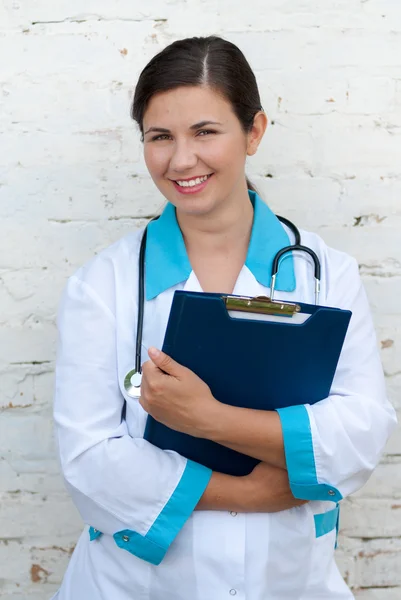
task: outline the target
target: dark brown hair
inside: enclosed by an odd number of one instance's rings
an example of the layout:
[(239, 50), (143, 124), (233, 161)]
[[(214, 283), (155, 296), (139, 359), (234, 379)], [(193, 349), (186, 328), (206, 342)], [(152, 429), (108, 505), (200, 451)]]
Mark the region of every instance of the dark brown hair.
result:
[[(131, 116), (138, 124), (143, 138), (143, 117), (151, 97), (157, 93), (185, 86), (207, 85), (219, 93), (229, 101), (245, 133), (250, 132), (256, 113), (262, 109), (259, 92), (254, 74), (244, 55), (235, 44), (216, 36), (194, 37), (176, 41), (168, 46), (151, 59), (141, 73), (136, 87), (131, 109)], [(256, 191), (252, 185), (247, 178), (248, 189)]]

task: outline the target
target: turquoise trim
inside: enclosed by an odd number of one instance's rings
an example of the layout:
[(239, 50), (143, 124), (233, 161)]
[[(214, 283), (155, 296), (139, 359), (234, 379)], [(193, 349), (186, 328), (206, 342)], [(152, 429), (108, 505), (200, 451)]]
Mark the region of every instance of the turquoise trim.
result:
[[(293, 243), (290, 239), (281, 223), (267, 205), (256, 193), (249, 190), (249, 196), (254, 208), (254, 219), (250, 242), (245, 263), (250, 270), (259, 282), (266, 287), (270, 287), (273, 262), (275, 256), (279, 250)], [(293, 292), (296, 286), (294, 270), (294, 263), (292, 253), (288, 253), (285, 258), (280, 262), (280, 266), (276, 281), (276, 289), (279, 291)]]
[(306, 500), (326, 501), (337, 502), (341, 501), (343, 498), (342, 494), (335, 487), (325, 484), (316, 482), (315, 484), (305, 485), (296, 483), (290, 479), (290, 488), (295, 498)]
[(286, 462), (291, 491), (297, 499), (339, 502), (342, 498), (341, 493), (334, 487), (323, 483), (319, 483), (317, 478), (311, 431), (308, 412), (304, 405), (285, 407), (277, 410), (280, 417), (282, 429)]
[[(177, 221), (175, 207), (169, 202), (158, 220), (151, 221), (148, 226), (146, 254), (145, 258), (146, 278), (146, 299), (150, 300), (169, 288), (188, 279), (192, 269), (187, 253), (183, 237)], [(246, 260), (246, 265), (262, 285), (270, 287), (271, 270), (274, 257), (281, 248), (288, 246), (291, 242), (283, 226), (274, 214), (255, 192), (249, 191), (249, 197), (254, 207), (254, 218), (252, 232)], [(276, 290), (290, 292), (295, 290), (296, 286), (292, 253), (288, 254), (286, 259), (282, 261), (276, 283)]]
[(123, 530), (114, 534), (113, 537), (118, 547), (127, 551), (139, 558), (152, 564), (157, 565), (161, 563), (167, 551), (167, 549), (156, 544), (145, 537), (131, 530)]
[(183, 474), (172, 495), (146, 535), (142, 536), (134, 531), (126, 530), (115, 533), (113, 537), (119, 547), (142, 559), (155, 565), (159, 565), (171, 544), (194, 510), (207, 486), (212, 474), (211, 470), (197, 463), (188, 460)]
[(162, 545), (168, 547), (172, 542), (194, 510), (205, 490), (208, 484), (212, 474), (211, 470), (195, 462), (188, 460), (186, 468), (180, 481), (171, 497), (149, 531), (146, 537), (156, 541)]
[(314, 515), (315, 527), (316, 537), (320, 537), (334, 530), (337, 530), (339, 515), (339, 506), (337, 505), (334, 509), (324, 513)]
[(147, 239), (145, 259), (146, 299), (150, 300), (169, 288), (183, 281), (187, 280), (192, 270), (181, 231), (176, 218), (175, 207), (169, 202), (158, 220), (152, 221), (148, 224)]
[(90, 541), (92, 541), (98, 538), (102, 535), (102, 532), (93, 528), (94, 527), (89, 527), (89, 533)]

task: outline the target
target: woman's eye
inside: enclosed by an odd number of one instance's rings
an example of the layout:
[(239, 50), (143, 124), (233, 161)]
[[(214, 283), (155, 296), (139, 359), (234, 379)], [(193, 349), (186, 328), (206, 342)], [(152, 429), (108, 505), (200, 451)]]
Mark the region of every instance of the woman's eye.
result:
[[(160, 134), (158, 135), (153, 137), (151, 141), (164, 141), (169, 140), (171, 139), (171, 135), (167, 134)], [(212, 130), (199, 130), (201, 131), (197, 132), (197, 136), (200, 136), (204, 137), (211, 134), (215, 134), (216, 132)]]
[(217, 133), (215, 131), (211, 130), (202, 130), (198, 132), (198, 135), (200, 135), (204, 136), (210, 134), (212, 134)]
[(170, 138), (171, 137), (167, 134), (161, 134), (152, 138), (152, 141), (165, 140)]

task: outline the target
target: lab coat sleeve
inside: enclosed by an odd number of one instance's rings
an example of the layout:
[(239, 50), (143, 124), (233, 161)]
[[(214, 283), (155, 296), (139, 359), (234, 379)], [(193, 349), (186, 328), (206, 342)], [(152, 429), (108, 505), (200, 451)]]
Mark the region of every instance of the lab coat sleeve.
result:
[(361, 488), (365, 484), (379, 460), (387, 440), (396, 424), (395, 412), (386, 397), (384, 378), (374, 329), (366, 294), (360, 278), (356, 261), (347, 255), (333, 251), (334, 256), (325, 271), (332, 276), (325, 304), (351, 310), (352, 316), (329, 397), (312, 405), (293, 406), (278, 410), (282, 426), (285, 454), (291, 489), (297, 499), (338, 501)]
[(210, 470), (175, 453), (161, 450), (141, 438), (131, 438), (122, 415), (124, 399), (119, 389), (117, 374), (115, 317), (111, 309), (85, 281), (73, 276), (69, 280), (62, 299), (58, 318), (59, 342), (56, 370), (54, 418), (61, 465), (67, 488), (84, 522), (90, 526), (90, 539), (106, 534), (113, 536), (117, 545), (144, 560), (158, 565), (176, 536), (192, 513), (209, 482), (211, 474)]

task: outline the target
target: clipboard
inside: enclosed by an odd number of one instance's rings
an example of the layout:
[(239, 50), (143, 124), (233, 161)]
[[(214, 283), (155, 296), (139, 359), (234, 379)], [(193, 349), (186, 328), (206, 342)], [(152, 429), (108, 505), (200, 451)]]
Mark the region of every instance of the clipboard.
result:
[[(209, 385), (212, 393), (217, 400), (233, 406), (263, 410), (273, 410), (293, 405), (312, 404), (326, 398), (329, 394), (352, 313), (348, 310), (293, 302), (284, 302), (266, 297), (251, 297), (183, 291), (175, 291), (162, 349), (177, 362), (192, 370)], [(172, 450), (215, 471), (238, 476), (249, 474), (259, 461), (209, 440), (194, 437), (172, 430), (148, 415), (144, 436), (146, 440), (164, 450)]]

